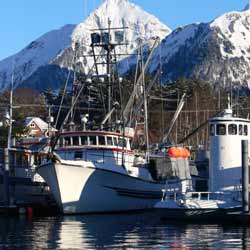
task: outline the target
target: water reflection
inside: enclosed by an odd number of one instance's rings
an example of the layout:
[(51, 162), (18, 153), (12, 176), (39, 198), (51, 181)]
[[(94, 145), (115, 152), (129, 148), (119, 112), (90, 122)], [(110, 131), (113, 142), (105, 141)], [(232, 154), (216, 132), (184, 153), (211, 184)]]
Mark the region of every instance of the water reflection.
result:
[(27, 249), (31, 250), (50, 249), (89, 249), (126, 249), (130, 250), (135, 249), (161, 249), (172, 249), (176, 250), (181, 249), (235, 249), (250, 249), (250, 227), (246, 227), (210, 224), (205, 225), (201, 224), (184, 224), (162, 223), (151, 213), (144, 214), (124, 215), (102, 215), (82, 216), (52, 217), (29, 220), (25, 218), (21, 219), (14, 219), (0, 218), (0, 250), (5, 249)]

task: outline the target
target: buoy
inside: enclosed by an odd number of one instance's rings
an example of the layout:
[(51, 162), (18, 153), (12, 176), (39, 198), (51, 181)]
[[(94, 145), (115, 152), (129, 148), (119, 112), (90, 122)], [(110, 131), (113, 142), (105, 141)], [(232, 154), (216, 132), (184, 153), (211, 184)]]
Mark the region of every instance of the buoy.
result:
[(190, 153), (189, 150), (183, 147), (172, 147), (168, 149), (168, 153), (170, 158), (188, 158), (190, 157)]
[(178, 158), (185, 158), (185, 154), (184, 149), (183, 147), (177, 147), (178, 153)]
[(188, 149), (186, 148), (184, 148), (186, 153), (186, 158), (189, 158), (190, 157), (190, 153)]
[(168, 153), (171, 159), (172, 158), (179, 158), (180, 157), (180, 153), (181, 153), (180, 149), (176, 147), (171, 147), (170, 149), (169, 147)]
[(33, 215), (33, 211), (32, 207), (27, 207), (27, 215), (28, 217), (32, 217)]
[(176, 147), (172, 147), (168, 149), (168, 153), (170, 158), (175, 158), (176, 156)]

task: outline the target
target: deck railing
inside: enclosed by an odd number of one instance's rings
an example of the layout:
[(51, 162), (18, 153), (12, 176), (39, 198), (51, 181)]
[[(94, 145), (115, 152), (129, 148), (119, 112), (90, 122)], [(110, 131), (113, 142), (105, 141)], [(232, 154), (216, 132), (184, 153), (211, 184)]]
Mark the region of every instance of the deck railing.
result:
[(163, 195), (162, 200), (164, 200), (168, 199), (176, 201), (181, 199), (185, 201), (185, 200), (190, 199), (202, 200), (206, 200), (208, 201), (212, 199), (216, 199), (220, 200), (224, 199), (224, 197), (226, 193), (224, 192), (188, 192), (184, 193), (180, 192), (171, 192), (164, 190), (163, 191)]

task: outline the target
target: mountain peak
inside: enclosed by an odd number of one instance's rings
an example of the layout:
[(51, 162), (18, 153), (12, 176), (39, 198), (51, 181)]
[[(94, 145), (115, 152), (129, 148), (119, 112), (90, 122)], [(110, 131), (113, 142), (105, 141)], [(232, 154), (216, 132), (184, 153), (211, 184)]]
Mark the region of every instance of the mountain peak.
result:
[(109, 19), (112, 27), (128, 27), (127, 34), (128, 35), (127, 39), (138, 38), (133, 35), (140, 35), (142, 40), (149, 40), (151, 37), (156, 36), (156, 32), (159, 37), (163, 39), (163, 38), (172, 31), (167, 26), (160, 22), (160, 20), (154, 16), (148, 13), (138, 6), (128, 0), (105, 0), (97, 9), (88, 16), (88, 18), (78, 25), (73, 34), (72, 39), (74, 41), (80, 41), (83, 43), (88, 44), (86, 36), (86, 32), (90, 33), (91, 29), (107, 28)]
[(114, 3), (118, 4), (124, 2), (128, 2), (128, 0), (105, 0), (104, 3), (106, 2), (110, 4)]

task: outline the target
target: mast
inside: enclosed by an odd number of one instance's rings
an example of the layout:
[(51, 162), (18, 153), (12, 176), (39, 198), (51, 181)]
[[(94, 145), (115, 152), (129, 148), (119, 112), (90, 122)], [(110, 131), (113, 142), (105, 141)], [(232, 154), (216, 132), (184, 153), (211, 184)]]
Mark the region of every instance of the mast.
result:
[[(111, 82), (111, 50), (112, 48), (110, 42), (107, 46), (107, 69), (108, 85), (108, 114), (111, 110), (112, 101), (111, 90), (112, 92), (111, 87), (112, 89)], [(109, 41), (111, 36), (110, 31), (111, 21), (112, 20), (108, 19), (108, 35)], [(111, 120), (111, 115), (108, 120), (110, 124)]]
[(9, 117), (9, 125), (8, 134), (7, 149), (9, 150), (11, 147), (11, 143), (12, 131), (13, 115), (13, 90), (14, 80), (14, 76), (12, 72), (12, 74), (11, 89), (10, 89), (9, 110), (8, 109)]
[[(114, 107), (118, 108), (117, 101), (121, 102), (121, 95), (119, 100), (114, 100), (113, 97), (115, 90), (115, 84), (120, 84), (118, 74), (114, 73), (117, 71), (113, 68), (117, 66), (117, 56), (126, 55), (121, 53), (117, 54), (115, 50), (117, 46), (127, 45), (124, 38), (124, 30), (129, 27), (111, 27), (111, 21), (112, 20), (108, 19), (108, 24), (107, 28), (92, 29), (91, 38), (91, 42), (92, 54), (94, 61), (94, 68), (96, 72), (95, 79), (106, 79), (106, 89), (104, 85), (99, 85), (100, 91), (104, 86), (107, 100), (104, 103), (104, 107), (105, 115), (102, 123), (102, 127), (107, 121), (110, 125), (112, 121), (112, 114), (114, 111)], [(106, 72), (103, 72), (99, 66), (103, 66)], [(99, 81), (101, 82), (97, 84), (103, 84), (103, 81)], [(102, 50), (106, 52), (102, 54)]]
[[(143, 71), (142, 69), (134, 85), (134, 89), (130, 96), (130, 97), (123, 111), (123, 115), (125, 122), (125, 124), (129, 124), (131, 121), (128, 119), (130, 118), (129, 115), (130, 114), (134, 104), (135, 98), (138, 93), (138, 89), (140, 88), (143, 75), (147, 69), (147, 68), (155, 50), (160, 41), (158, 37), (157, 37), (151, 49), (147, 59), (145, 63), (143, 63)], [(140, 57), (140, 51), (138, 52), (139, 57), (138, 58)]]
[[(73, 76), (72, 93), (71, 106), (75, 105), (74, 104), (75, 99), (76, 85), (76, 69), (77, 53), (79, 48), (79, 44), (77, 42), (75, 45), (75, 49), (73, 59)], [(74, 123), (74, 111), (72, 108), (70, 115), (70, 123), (73, 127)]]
[(143, 91), (144, 107), (144, 131), (145, 137), (146, 153), (145, 157), (146, 159), (146, 163), (149, 163), (149, 146), (148, 123), (148, 108), (147, 97), (145, 83), (145, 70), (144, 66), (143, 51), (143, 46), (141, 43), (140, 50), (141, 63), (142, 77), (142, 83), (141, 81)]
[(14, 72), (14, 67), (13, 65), (12, 70), (11, 87), (10, 91), (9, 104), (9, 108), (7, 112), (7, 117), (6, 117), (9, 121), (8, 135), (7, 142), (7, 148), (4, 149), (4, 176), (3, 180), (4, 186), (4, 204), (7, 206), (11, 205), (10, 204), (10, 194), (9, 175), (10, 170), (9, 163), (9, 151), (11, 147), (12, 128), (13, 116), (13, 111), (12, 113), (13, 107), (13, 93), (14, 79), (14, 75), (13, 70)]

